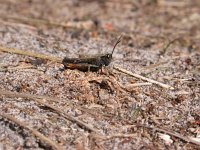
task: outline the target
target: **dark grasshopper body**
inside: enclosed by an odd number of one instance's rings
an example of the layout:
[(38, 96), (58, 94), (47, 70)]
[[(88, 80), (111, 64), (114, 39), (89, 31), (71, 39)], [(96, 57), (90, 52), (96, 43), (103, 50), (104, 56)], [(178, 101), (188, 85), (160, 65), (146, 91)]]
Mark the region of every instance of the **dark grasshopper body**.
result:
[(121, 36), (116, 43), (113, 48), (112, 53), (110, 53), (106, 54), (93, 57), (87, 58), (69, 58), (65, 57), (62, 62), (65, 67), (65, 69), (77, 69), (81, 71), (92, 71), (96, 72), (104, 66), (108, 66), (111, 62), (112, 58), (112, 55), (115, 49), (116, 45), (120, 42), (121, 38)]
[(97, 57), (85, 58), (68, 58), (66, 57), (64, 58), (62, 63), (63, 63), (66, 69), (77, 69), (81, 71), (93, 71), (95, 72), (102, 68), (104, 66), (108, 66), (110, 63), (112, 59), (112, 54), (104, 54), (106, 55), (95, 56)]

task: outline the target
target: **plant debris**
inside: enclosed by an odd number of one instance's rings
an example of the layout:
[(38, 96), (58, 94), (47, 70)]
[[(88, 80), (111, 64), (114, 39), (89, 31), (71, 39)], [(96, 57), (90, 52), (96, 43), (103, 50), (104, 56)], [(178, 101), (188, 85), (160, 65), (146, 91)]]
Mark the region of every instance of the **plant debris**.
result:
[[(0, 10), (0, 106), (0, 149), (109, 149), (186, 149), (200, 149), (199, 137), (200, 133), (200, 50), (200, 38), (199, 34), (200, 28), (200, 0), (171, 1), (165, 0), (158, 0), (154, 1), (148, 0), (133, 1), (129, 0), (122, 1), (118, 0), (85, 0), (49, 1), (26, 0), (22, 1), (12, 0), (1, 1)], [(95, 72), (64, 69), (63, 58), (90, 58), (95, 55), (110, 53), (118, 36), (123, 34), (123, 41), (116, 47), (108, 66), (104, 67), (102, 72)]]

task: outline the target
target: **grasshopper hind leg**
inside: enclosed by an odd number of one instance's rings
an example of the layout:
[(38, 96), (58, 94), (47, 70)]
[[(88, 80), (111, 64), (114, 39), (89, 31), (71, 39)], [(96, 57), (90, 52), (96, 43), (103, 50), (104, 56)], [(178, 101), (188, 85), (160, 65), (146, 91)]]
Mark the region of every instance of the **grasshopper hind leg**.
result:
[(88, 64), (87, 69), (88, 72), (99, 72), (97, 71), (101, 68), (100, 67), (96, 65)]

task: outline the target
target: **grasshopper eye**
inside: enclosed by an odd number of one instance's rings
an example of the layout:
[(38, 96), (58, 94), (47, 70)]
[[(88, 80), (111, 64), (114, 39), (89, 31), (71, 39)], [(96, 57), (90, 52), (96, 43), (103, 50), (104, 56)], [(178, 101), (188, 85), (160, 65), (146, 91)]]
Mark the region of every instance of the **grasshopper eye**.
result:
[(110, 54), (107, 54), (107, 58), (110, 58), (111, 57)]

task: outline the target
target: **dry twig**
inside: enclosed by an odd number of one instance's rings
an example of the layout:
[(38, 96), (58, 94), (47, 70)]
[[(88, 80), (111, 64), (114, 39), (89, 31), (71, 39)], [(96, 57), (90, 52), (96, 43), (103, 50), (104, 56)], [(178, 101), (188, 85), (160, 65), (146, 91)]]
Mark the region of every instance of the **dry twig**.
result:
[(174, 43), (179, 40), (180, 40), (180, 38), (176, 38), (170, 41), (169, 42), (163, 49), (160, 54), (163, 55), (164, 55), (169, 47)]
[[(139, 124), (135, 124), (137, 125), (132, 125), (128, 126), (129, 128), (132, 127), (142, 127), (154, 130), (155, 131), (162, 132), (170, 135), (180, 139), (187, 142), (195, 144), (199, 146), (200, 146), (200, 142), (196, 141), (191, 138), (184, 136), (176, 132), (169, 131), (165, 129), (157, 128), (159, 127), (151, 127), (147, 125)], [(132, 138), (136, 136), (135, 134), (113, 134), (115, 135), (104, 136), (99, 138), (102, 138), (102, 140), (109, 140), (115, 138)]]
[[(19, 97), (23, 96), (22, 97), (31, 99), (42, 105), (46, 106), (46, 107), (51, 109), (53, 110), (59, 115), (65, 118), (66, 119), (72, 121), (70, 122), (75, 122), (77, 124), (81, 127), (93, 132), (98, 133), (98, 131), (89, 125), (74, 117), (60, 110), (60, 109), (53, 106), (49, 104), (48, 104), (42, 100), (37, 98), (37, 96), (32, 96), (28, 94), (19, 94), (14, 92), (8, 91), (6, 91), (0, 90), (0, 95), (5, 95), (9, 97)], [(29, 99), (24, 99), (27, 100)]]
[(33, 25), (36, 26), (45, 25), (55, 27), (72, 28), (88, 29), (92, 29), (90, 28), (94, 27), (94, 25), (93, 21), (89, 20), (86, 21), (72, 22), (61, 23), (53, 21), (38, 19), (32, 18), (28, 18), (20, 16), (0, 16), (1, 19), (7, 20), (11, 20), (22, 23), (27, 24)]
[(136, 137), (136, 134), (113, 134), (115, 135), (111, 135), (103, 137), (103, 140), (110, 140), (114, 138), (131, 138)]
[(137, 126), (138, 127), (142, 127), (154, 130), (155, 131), (162, 132), (178, 138), (184, 141), (195, 144), (200, 146), (200, 142), (194, 140), (188, 137), (182, 135), (174, 131), (173, 132), (171, 131), (165, 130), (167, 129), (163, 129), (156, 127), (151, 127), (147, 125), (137, 124), (135, 125), (133, 125), (133, 127)]
[(64, 150), (64, 148), (60, 146), (56, 143), (51, 140), (47, 137), (42, 134), (36, 130), (30, 127), (23, 122), (18, 120), (18, 119), (15, 118), (10, 115), (2, 113), (0, 113), (0, 116), (3, 118), (5, 118), (24, 128), (29, 130), (29, 132), (30, 130), (32, 134), (37, 137), (42, 141), (43, 141), (49, 145), (53, 148), (59, 150)]
[(56, 62), (62, 62), (62, 58), (50, 56), (46, 55), (33, 52), (25, 50), (21, 50), (12, 48), (8, 48), (0, 46), (0, 51), (4, 51), (5, 52), (17, 54), (24, 55), (37, 58), (45, 59), (50, 60)]
[(24, 69), (28, 69), (35, 68), (35, 67), (31, 65), (32, 66), (22, 66), (14, 67), (4, 68), (0, 68), (0, 72), (8, 71), (13, 70)]
[(183, 7), (187, 5), (187, 1), (173, 1), (161, 0), (157, 0), (157, 2), (159, 6), (170, 7)]
[(148, 86), (152, 85), (152, 83), (146, 82), (142, 83), (136, 83), (127, 85), (126, 87), (130, 88), (131, 87), (135, 87), (144, 86)]
[(8, 91), (0, 90), (0, 95), (6, 95), (10, 97), (18, 97), (30, 99), (43, 99), (44, 101), (44, 99), (52, 102), (56, 102), (61, 101), (59, 98), (46, 96), (40, 95), (35, 95), (27, 93), (20, 93)]
[(159, 82), (145, 77), (137, 74), (135, 74), (122, 68), (115, 66), (114, 65), (114, 69), (118, 70), (119, 71), (134, 77), (147, 81), (158, 85), (164, 88), (172, 90), (175, 89), (173, 87), (166, 84), (161, 83)]

